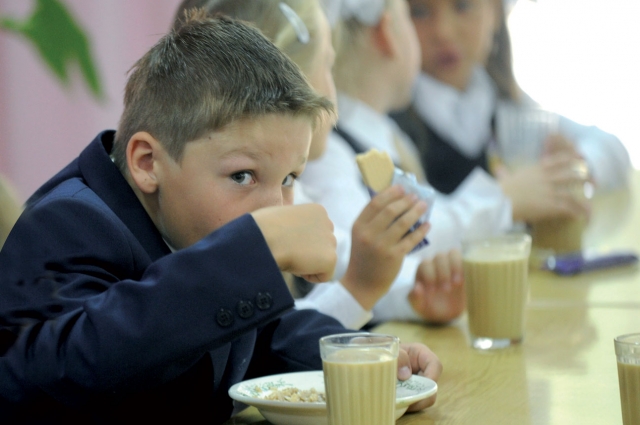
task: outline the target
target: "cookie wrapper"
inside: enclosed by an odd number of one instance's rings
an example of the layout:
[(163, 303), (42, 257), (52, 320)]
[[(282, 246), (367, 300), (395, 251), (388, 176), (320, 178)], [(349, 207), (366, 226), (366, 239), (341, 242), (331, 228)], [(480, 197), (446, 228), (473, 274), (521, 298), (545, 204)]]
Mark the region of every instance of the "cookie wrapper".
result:
[[(428, 221), (435, 201), (436, 193), (432, 187), (418, 183), (415, 176), (411, 173), (406, 173), (399, 169), (395, 168), (391, 185), (398, 185), (402, 186), (406, 193), (414, 194), (420, 199), (426, 202), (428, 207), (426, 211), (412, 227), (409, 231), (409, 233), (413, 231), (422, 224)], [(429, 244), (429, 243), (426, 237), (411, 250), (411, 253), (418, 251)], [(371, 197), (375, 196), (376, 192), (368, 188), (369, 193)]]

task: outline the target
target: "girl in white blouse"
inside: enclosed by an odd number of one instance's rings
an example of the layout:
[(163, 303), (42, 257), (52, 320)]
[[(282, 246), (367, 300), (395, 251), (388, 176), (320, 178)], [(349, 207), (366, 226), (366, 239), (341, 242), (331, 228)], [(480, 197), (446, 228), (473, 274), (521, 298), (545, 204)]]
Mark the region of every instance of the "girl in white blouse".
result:
[(616, 137), (597, 128), (580, 125), (564, 117), (557, 117), (557, 128), (544, 142), (528, 137), (519, 140), (519, 151), (530, 165), (510, 172), (495, 159), (508, 162), (499, 130), (507, 125), (505, 113), (513, 110), (521, 114), (538, 105), (518, 87), (513, 74), (510, 39), (502, 0), (408, 0), (413, 22), (417, 30), (422, 55), (421, 72), (414, 87), (413, 102), (410, 109), (394, 116), (400, 126), (409, 134), (416, 145), (430, 182), (445, 193), (455, 190), (469, 173), (480, 167), (493, 173), (512, 202), (514, 219), (530, 222), (561, 216), (576, 217), (586, 213), (588, 205), (575, 199), (564, 189), (569, 184), (586, 177), (600, 189), (623, 188), (627, 183), (631, 166), (627, 151)]

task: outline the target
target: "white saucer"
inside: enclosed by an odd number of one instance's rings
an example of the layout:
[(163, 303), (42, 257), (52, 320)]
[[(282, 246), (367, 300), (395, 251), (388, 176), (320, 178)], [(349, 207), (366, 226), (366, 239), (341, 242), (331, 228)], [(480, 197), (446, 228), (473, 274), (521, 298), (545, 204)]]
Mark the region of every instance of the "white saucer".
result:
[[(298, 425), (302, 423), (306, 425), (327, 425), (326, 402), (293, 402), (270, 400), (264, 398), (270, 393), (272, 388), (281, 389), (293, 387), (303, 390), (314, 388), (319, 392), (324, 392), (324, 380), (322, 371), (310, 371), (267, 376), (241, 382), (234, 385), (228, 390), (231, 398), (247, 405), (255, 406), (266, 419), (276, 425)], [(431, 396), (437, 392), (437, 385), (433, 380), (414, 374), (410, 379), (403, 381), (398, 381), (396, 389), (396, 419), (402, 416), (410, 405), (420, 400)]]

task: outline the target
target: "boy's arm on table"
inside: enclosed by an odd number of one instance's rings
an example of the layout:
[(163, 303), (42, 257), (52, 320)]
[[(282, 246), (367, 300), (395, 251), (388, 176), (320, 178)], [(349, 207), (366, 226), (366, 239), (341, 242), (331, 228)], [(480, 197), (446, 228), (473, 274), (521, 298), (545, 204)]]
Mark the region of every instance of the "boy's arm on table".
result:
[[(246, 215), (211, 234), (195, 245), (151, 262), (141, 245), (117, 217), (90, 202), (73, 200), (59, 200), (32, 209), (19, 220), (14, 233), (0, 255), (1, 280), (0, 317), (5, 337), (9, 328), (17, 338), (12, 346), (5, 345), (0, 370), (0, 394), (18, 401), (42, 391), (63, 402), (80, 403), (96, 392), (113, 394), (124, 388), (129, 392), (143, 390), (171, 380), (185, 372), (206, 353), (272, 320), (293, 305), (293, 301), (260, 231), (254, 220)], [(239, 317), (240, 302), (253, 302), (253, 314), (248, 317)]]
[(322, 362), (319, 355), (319, 339), (325, 335), (354, 332), (346, 329), (335, 319), (311, 309), (299, 310), (294, 309), (285, 313), (277, 319), (264, 326), (259, 332), (255, 350), (258, 355), (253, 357), (246, 379), (258, 376), (307, 370), (322, 370)]

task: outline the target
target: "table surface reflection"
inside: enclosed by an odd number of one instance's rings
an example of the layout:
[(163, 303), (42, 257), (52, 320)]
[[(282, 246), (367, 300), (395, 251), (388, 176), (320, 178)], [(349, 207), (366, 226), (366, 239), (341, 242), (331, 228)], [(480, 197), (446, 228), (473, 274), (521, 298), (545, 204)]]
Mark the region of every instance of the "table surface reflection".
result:
[[(527, 309), (526, 335), (522, 345), (504, 350), (483, 352), (469, 348), (466, 317), (447, 327), (430, 327), (414, 323), (389, 322), (379, 326), (374, 331), (398, 335), (403, 341), (421, 341), (438, 354), (445, 368), (439, 382), (438, 398), (434, 406), (421, 412), (405, 415), (397, 421), (397, 425), (493, 424), (543, 425), (588, 424), (621, 424), (621, 417), (617, 373), (613, 342), (614, 337), (625, 333), (640, 332), (640, 269), (635, 265), (568, 277), (561, 277), (545, 271), (531, 271), (530, 276), (530, 298)], [(585, 237), (585, 247), (602, 250), (631, 249), (640, 253), (640, 171), (635, 171), (631, 189), (599, 195), (594, 199), (593, 216)], [(230, 420), (226, 424), (269, 424), (251, 407)]]
[[(530, 272), (531, 300), (543, 300), (560, 305), (585, 305), (599, 307), (607, 307), (640, 308), (640, 275), (637, 265), (581, 274), (571, 277), (558, 277), (549, 272), (539, 271)], [(632, 185), (629, 190), (623, 190), (597, 195), (594, 200), (591, 220), (584, 236), (584, 249), (604, 252), (620, 250), (631, 250), (640, 253), (640, 170), (636, 170), (633, 175)]]

